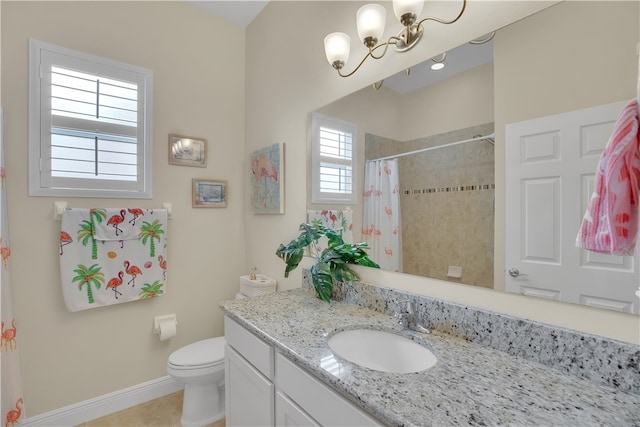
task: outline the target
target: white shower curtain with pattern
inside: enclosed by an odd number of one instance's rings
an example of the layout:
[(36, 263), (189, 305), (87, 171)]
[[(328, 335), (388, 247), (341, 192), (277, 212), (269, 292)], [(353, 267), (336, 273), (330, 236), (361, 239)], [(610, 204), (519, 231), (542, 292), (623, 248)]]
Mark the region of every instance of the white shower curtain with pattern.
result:
[(369, 254), (370, 258), (377, 262), (383, 270), (401, 272), (402, 268), (400, 209), (400, 197), (398, 163), (398, 159), (386, 160), (367, 161), (365, 165), (365, 182), (363, 222), (363, 238), (370, 246)]
[(22, 385), (20, 366), (18, 352), (18, 341), (19, 337), (14, 314), (11, 289), (9, 264), (10, 258), (10, 246), (7, 217), (7, 205), (5, 179), (5, 167), (2, 119), (2, 109), (0, 109), (0, 254), (1, 258), (0, 275), (0, 301), (1, 327), (0, 364), (2, 425), (7, 427), (17, 423), (24, 418), (23, 408)]

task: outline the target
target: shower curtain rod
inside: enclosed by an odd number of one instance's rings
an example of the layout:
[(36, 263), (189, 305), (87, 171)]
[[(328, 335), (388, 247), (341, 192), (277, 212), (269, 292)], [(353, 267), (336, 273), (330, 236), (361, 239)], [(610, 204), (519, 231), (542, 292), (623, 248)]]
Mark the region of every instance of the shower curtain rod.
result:
[(480, 136), (469, 139), (464, 140), (437, 146), (420, 149), (412, 151), (384, 157), (375, 159), (367, 160), (368, 161), (372, 161), (393, 159), (419, 153), (453, 146), (472, 142), (482, 140), (489, 139), (493, 139), (496, 135), (493, 133), (484, 136)]

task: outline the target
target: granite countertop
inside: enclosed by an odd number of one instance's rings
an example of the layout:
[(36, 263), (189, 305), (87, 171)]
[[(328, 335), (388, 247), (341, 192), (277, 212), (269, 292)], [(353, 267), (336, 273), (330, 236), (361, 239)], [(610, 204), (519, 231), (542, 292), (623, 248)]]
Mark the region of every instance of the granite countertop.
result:
[[(425, 336), (400, 328), (392, 317), (367, 308), (336, 301), (326, 303), (315, 297), (314, 290), (296, 289), (252, 298), (224, 302), (219, 305), (225, 313), (351, 401), (385, 424), (394, 426), (457, 425), (527, 425), (640, 426), (640, 395), (626, 393), (560, 372), (543, 365), (495, 350), (437, 331)], [(337, 332), (361, 327), (395, 332), (413, 339), (429, 347), (438, 358), (437, 365), (425, 371), (406, 374), (385, 373), (358, 366), (334, 355), (327, 343), (329, 337)]]

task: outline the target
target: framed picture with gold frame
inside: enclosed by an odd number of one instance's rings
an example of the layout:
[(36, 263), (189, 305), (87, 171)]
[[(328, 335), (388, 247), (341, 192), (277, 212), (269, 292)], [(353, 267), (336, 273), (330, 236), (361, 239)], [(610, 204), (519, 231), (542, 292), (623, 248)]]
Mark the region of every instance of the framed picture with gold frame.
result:
[(192, 207), (197, 208), (226, 208), (228, 199), (228, 188), (227, 181), (223, 180), (197, 179), (195, 177), (192, 181)]
[(169, 143), (168, 148), (169, 160), (169, 164), (175, 165), (199, 167), (206, 167), (207, 159), (207, 140), (203, 138), (190, 137), (176, 134), (169, 134)]

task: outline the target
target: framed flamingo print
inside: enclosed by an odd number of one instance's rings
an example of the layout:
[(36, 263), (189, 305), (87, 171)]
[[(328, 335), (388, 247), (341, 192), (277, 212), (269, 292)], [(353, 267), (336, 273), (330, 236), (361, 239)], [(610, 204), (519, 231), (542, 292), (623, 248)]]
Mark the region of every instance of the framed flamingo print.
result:
[(250, 195), (252, 208), (255, 214), (284, 214), (284, 143), (277, 143), (252, 152), (250, 156), (250, 175), (251, 191)]
[(192, 207), (197, 208), (223, 208), (227, 207), (228, 194), (227, 181), (202, 179), (192, 179)]

